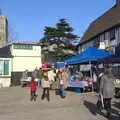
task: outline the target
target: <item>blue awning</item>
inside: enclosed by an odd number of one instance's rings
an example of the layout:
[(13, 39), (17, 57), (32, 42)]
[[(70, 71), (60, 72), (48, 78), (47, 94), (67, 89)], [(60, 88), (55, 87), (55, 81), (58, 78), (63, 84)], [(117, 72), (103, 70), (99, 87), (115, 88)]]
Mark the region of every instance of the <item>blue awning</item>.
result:
[(74, 56), (64, 61), (69, 65), (69, 64), (73, 64), (84, 63), (88, 62), (92, 61), (90, 62), (97, 61), (98, 60), (112, 55), (112, 53), (104, 51), (105, 50), (101, 50), (93, 47), (90, 47), (86, 49), (86, 50), (81, 53)]
[(65, 62), (57, 62), (56, 65), (57, 68), (64, 68), (65, 64)]

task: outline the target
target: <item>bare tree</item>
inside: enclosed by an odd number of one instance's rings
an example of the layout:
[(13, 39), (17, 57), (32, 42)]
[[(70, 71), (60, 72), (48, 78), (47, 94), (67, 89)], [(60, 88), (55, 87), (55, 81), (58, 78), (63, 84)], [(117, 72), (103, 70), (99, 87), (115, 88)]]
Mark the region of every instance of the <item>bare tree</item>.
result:
[(9, 25), (8, 26), (8, 42), (17, 41), (18, 39), (18, 33), (17, 33), (15, 28), (14, 28)]
[(2, 15), (2, 10), (0, 8), (0, 15)]

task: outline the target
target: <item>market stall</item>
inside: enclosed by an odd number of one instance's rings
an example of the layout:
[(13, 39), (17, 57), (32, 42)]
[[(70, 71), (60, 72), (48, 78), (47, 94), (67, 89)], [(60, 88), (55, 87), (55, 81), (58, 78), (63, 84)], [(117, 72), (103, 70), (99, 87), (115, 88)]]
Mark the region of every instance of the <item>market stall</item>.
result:
[(81, 71), (83, 72), (77, 71), (73, 70), (75, 71), (71, 73), (73, 74), (69, 74), (69, 82), (68, 87), (75, 88), (81, 88), (82, 91), (87, 92), (93, 90), (91, 89), (92, 87), (92, 79), (88, 76), (90, 76), (88, 71), (83, 71), (85, 72)]
[(79, 54), (76, 55), (66, 60), (65, 59), (66, 64), (70, 65), (77, 64), (81, 64), (86, 63), (84, 64), (88, 63), (87, 64), (98, 61), (100, 59), (102, 59), (112, 55), (112, 53), (104, 51), (105, 50), (101, 50), (93, 47), (88, 47), (87, 49)]
[[(85, 65), (84, 68), (88, 67), (88, 70), (86, 71), (81, 70), (83, 69), (79, 70), (81, 69), (77, 70), (85, 73), (84, 76), (87, 76), (82, 80), (78, 79), (75, 77), (73, 77), (77, 75), (75, 75), (76, 73), (74, 69), (74, 73), (73, 71), (74, 75), (70, 75), (69, 84), (69, 86), (74, 87), (81, 87), (85, 86), (83, 87), (89, 86), (86, 84), (91, 83), (92, 90), (94, 89), (93, 86), (93, 74), (94, 76), (92, 69), (92, 64), (93, 64), (98, 60), (102, 58), (104, 58), (108, 56), (112, 55), (112, 53), (101, 50), (98, 49), (93, 47), (90, 47), (88, 48), (84, 51), (82, 53), (78, 54), (77, 55), (70, 58), (64, 61), (68, 64), (66, 65), (80, 65), (78, 66)], [(89, 66), (89, 67), (87, 66), (88, 64)], [(88, 75), (85, 74), (88, 73)]]

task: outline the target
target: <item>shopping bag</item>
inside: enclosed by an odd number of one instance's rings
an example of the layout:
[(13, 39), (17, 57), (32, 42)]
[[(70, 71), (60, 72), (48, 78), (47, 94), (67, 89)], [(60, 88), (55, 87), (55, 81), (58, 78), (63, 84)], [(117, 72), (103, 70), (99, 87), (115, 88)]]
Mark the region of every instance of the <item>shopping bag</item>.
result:
[(98, 96), (97, 106), (100, 111), (103, 109), (104, 109), (104, 104), (103, 97), (100, 93)]

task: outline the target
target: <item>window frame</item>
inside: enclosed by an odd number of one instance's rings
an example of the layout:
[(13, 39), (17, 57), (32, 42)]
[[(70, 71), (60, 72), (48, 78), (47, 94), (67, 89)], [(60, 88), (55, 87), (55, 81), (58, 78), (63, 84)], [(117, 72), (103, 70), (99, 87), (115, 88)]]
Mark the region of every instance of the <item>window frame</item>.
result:
[(32, 50), (33, 49), (33, 45), (25, 44), (23, 44), (17, 45), (16, 44), (12, 47), (15, 49), (19, 49), (23, 50), (21, 49), (26, 50)]
[(109, 33), (110, 37), (110, 41), (115, 40), (116, 36), (115, 35), (115, 29), (111, 29)]
[[(10, 68), (9, 69), (10, 65), (9, 67), (10, 63), (10, 60), (0, 60), (0, 66), (1, 68), (0, 72), (0, 76), (9, 76), (10, 74), (10, 70), (9, 72)], [(7, 62), (7, 63), (6, 64), (6, 62)], [(6, 66), (6, 65), (7, 65), (8, 66)], [(6, 68), (7, 67), (7, 70)]]

